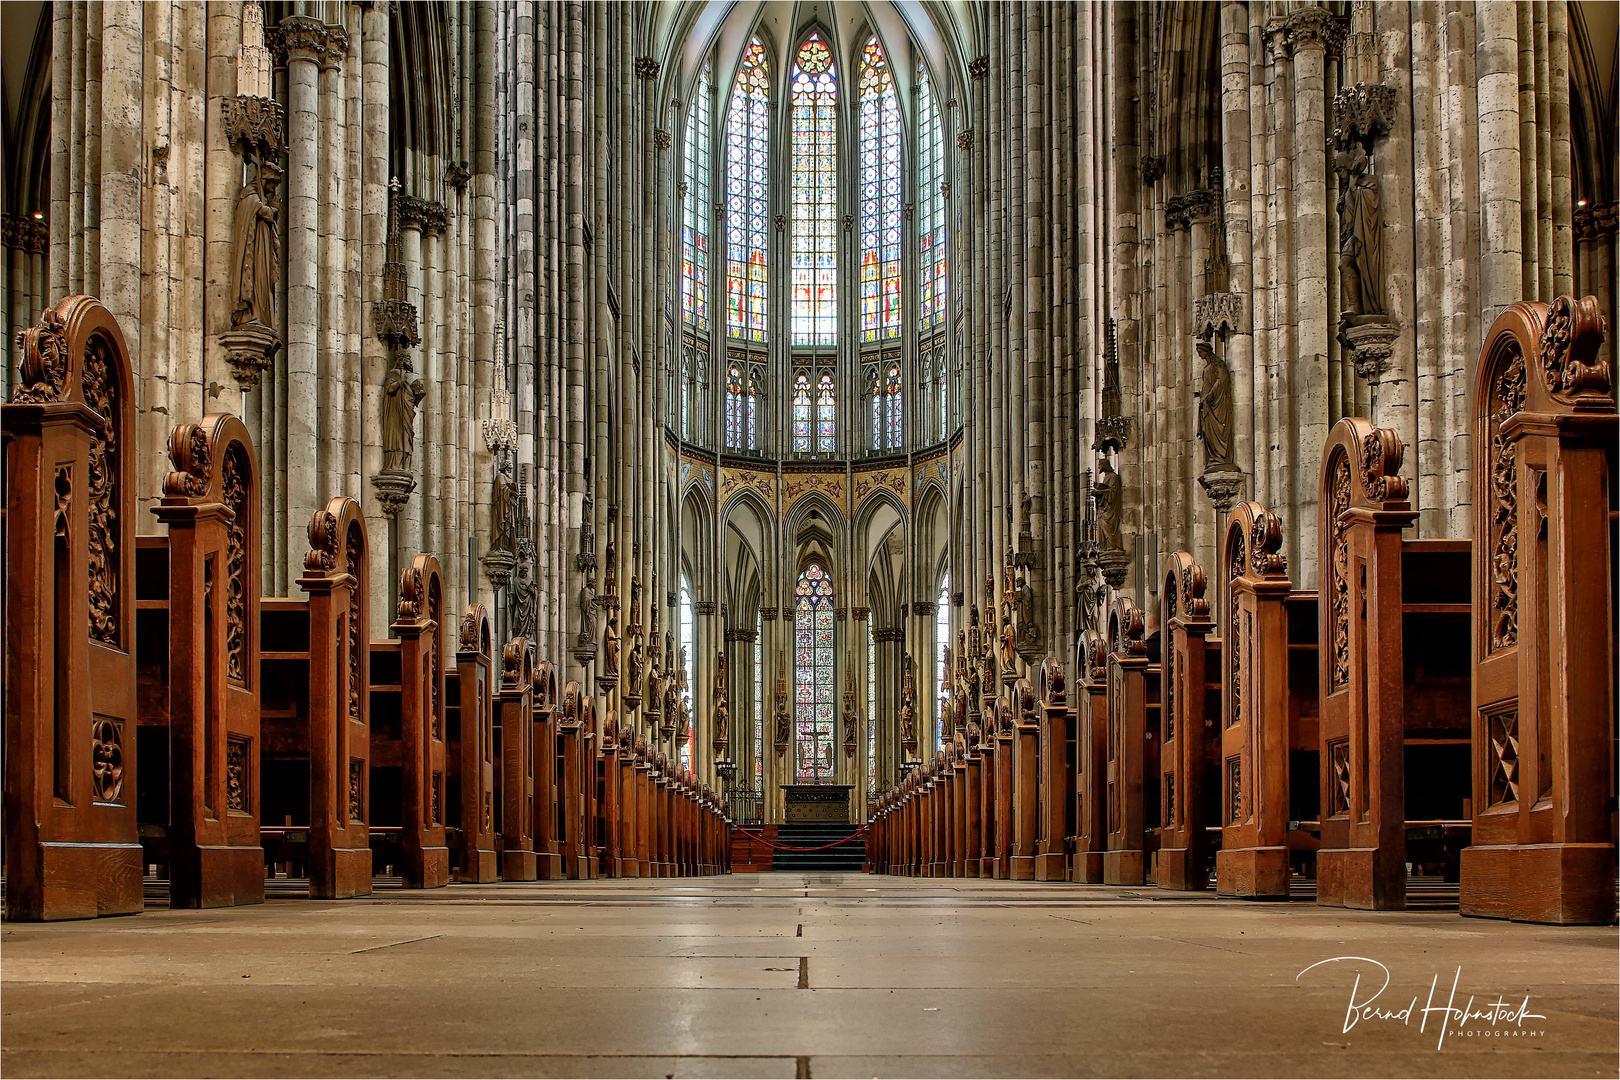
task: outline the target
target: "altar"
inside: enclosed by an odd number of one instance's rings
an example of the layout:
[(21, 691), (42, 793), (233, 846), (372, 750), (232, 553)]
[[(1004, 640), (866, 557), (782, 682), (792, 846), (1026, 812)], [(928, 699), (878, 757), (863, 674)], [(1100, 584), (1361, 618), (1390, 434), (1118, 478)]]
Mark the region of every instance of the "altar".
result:
[(785, 820), (789, 823), (806, 822), (844, 824), (850, 823), (850, 794), (854, 785), (822, 784), (781, 785), (784, 792)]

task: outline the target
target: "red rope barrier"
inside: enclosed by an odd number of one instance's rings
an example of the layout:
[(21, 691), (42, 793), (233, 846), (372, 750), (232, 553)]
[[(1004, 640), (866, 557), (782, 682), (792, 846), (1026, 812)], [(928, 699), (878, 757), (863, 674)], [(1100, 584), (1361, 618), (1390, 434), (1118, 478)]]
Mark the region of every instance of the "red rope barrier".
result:
[(829, 844), (813, 847), (796, 847), (782, 844), (768, 838), (762, 834), (754, 834), (738, 826), (736, 831), (749, 839), (758, 841), (773, 849), (790, 852), (814, 852), (842, 846), (865, 836), (868, 831), (868, 826), (863, 825), (854, 833), (847, 837)]

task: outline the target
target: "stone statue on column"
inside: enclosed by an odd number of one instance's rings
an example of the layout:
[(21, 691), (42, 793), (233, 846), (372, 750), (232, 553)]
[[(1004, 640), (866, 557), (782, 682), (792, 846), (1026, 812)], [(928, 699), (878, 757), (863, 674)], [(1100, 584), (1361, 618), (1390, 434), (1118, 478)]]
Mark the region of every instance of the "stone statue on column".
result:
[(1093, 483), (1092, 493), (1097, 505), (1097, 525), (1099, 545), (1104, 549), (1123, 550), (1123, 539), (1120, 526), (1121, 504), (1121, 479), (1112, 467), (1106, 455), (1099, 459), (1097, 475)]
[(596, 641), (596, 594), (594, 578), (588, 575), (580, 591), (580, 629), (577, 639), (577, 644), (581, 649), (594, 648)]
[(607, 677), (614, 678), (618, 676), (620, 668), (620, 637), (616, 627), (616, 617), (610, 614), (605, 623), (603, 646), (604, 672)]
[(1383, 217), (1378, 179), (1371, 171), (1372, 161), (1365, 147), (1358, 141), (1335, 153), (1334, 168), (1341, 185), (1336, 208), (1340, 216), (1340, 247), (1341, 325), (1348, 326), (1387, 319), (1384, 297), (1384, 258)]
[(516, 552), (517, 490), (511, 479), (504, 454), (497, 457), (497, 465), (492, 488), (490, 542), (491, 551)]
[(1207, 341), (1199, 341), (1194, 346), (1203, 363), (1200, 399), (1198, 405), (1198, 430), (1205, 449), (1206, 470), (1236, 467), (1233, 450), (1233, 419), (1231, 377), (1226, 365), (1219, 360), (1213, 344)]
[(233, 233), (232, 298), (231, 326), (239, 327), (254, 323), (270, 328), (276, 321), (275, 291), (278, 282), (280, 244), (275, 196), (281, 180), (281, 165), (274, 156), (267, 156), (250, 167), (251, 177), (239, 193)]

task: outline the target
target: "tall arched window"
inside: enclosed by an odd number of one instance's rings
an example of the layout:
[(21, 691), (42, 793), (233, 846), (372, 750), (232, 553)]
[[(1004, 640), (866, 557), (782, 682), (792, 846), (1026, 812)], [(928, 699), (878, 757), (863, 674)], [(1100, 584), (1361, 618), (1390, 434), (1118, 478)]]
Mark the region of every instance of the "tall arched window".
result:
[(832, 581), (819, 564), (810, 563), (799, 576), (796, 592), (795, 623), (795, 781), (831, 781), (835, 777), (834, 667), (835, 631)]
[(730, 448), (738, 448), (743, 445), (744, 429), (744, 377), (741, 363), (735, 362), (728, 367), (726, 385), (725, 412), (725, 445)]
[(868, 364), (864, 367), (868, 384), (867, 391), (870, 396), (871, 420), (870, 446), (873, 450), (896, 449), (902, 448), (903, 414), (902, 376), (898, 363), (891, 362), (882, 370), (875, 364)]
[(918, 62), (917, 128), (919, 319), (919, 329), (924, 332), (943, 325), (946, 311), (946, 290), (945, 159), (944, 136), (936, 97), (925, 64)]
[(834, 379), (831, 371), (823, 369), (819, 375), (816, 400), (817, 424), (816, 452), (820, 454), (830, 454), (834, 452), (835, 440), (836, 394)]
[(791, 341), (794, 346), (836, 345), (837, 257), (837, 80), (832, 54), (817, 32), (813, 32), (801, 46), (790, 71), (790, 115), (792, 138)]
[(812, 405), (809, 387), (809, 375), (801, 371), (795, 377), (792, 396), (793, 448), (795, 453), (809, 453), (812, 447), (811, 434), (811, 422)]
[(690, 108), (684, 153), (685, 196), (683, 202), (681, 295), (682, 314), (686, 324), (702, 334), (709, 330), (708, 282), (710, 254), (710, 156), (711, 152), (710, 117), (712, 106), (712, 64), (705, 62)]
[(874, 36), (863, 49), (857, 90), (860, 169), (860, 313), (862, 342), (876, 342), (900, 336), (900, 306), (901, 256), (901, 128), (900, 111), (893, 73), (880, 43)]
[(764, 342), (767, 305), (767, 171), (769, 144), (770, 63), (758, 38), (749, 40), (735, 82), (726, 118), (726, 243), (727, 332), (730, 337), (752, 342)]
[(764, 750), (764, 717), (765, 705), (763, 663), (763, 617), (757, 615), (753, 653), (754, 672), (753, 677), (753, 754), (754, 792), (761, 795), (764, 790), (763, 772)]
[(950, 701), (950, 676), (948, 664), (948, 655), (950, 647), (950, 623), (949, 616), (950, 594), (950, 577), (947, 573), (942, 582), (936, 609), (936, 660), (935, 683), (939, 705), (936, 726), (936, 739), (938, 748), (943, 749), (946, 724), (946, 714)]
[[(680, 637), (680, 646), (684, 651), (686, 677), (689, 697), (694, 695), (696, 687), (695, 674), (696, 652), (695, 625), (695, 608), (689, 578), (682, 574), (679, 599)], [(696, 749), (696, 714), (689, 701), (688, 715), (692, 722), (690, 739), (680, 745), (680, 763), (683, 768), (690, 768)]]
[(869, 794), (875, 796), (877, 792), (877, 750), (876, 687), (877, 680), (876, 659), (876, 642), (869, 617), (868, 626), (867, 663), (867, 789)]

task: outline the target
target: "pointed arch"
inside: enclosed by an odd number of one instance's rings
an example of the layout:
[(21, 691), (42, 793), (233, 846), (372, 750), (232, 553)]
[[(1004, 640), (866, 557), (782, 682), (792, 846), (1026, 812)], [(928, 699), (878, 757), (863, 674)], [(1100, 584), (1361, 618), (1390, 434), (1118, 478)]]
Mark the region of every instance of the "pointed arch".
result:
[(787, 76), (791, 154), (790, 299), (790, 342), (796, 346), (834, 346), (837, 341), (838, 241), (838, 161), (840, 74), (831, 36), (812, 26), (796, 48)]
[(762, 344), (766, 339), (768, 300), (768, 240), (766, 228), (771, 121), (769, 113), (772, 84), (772, 72), (769, 55), (757, 34), (748, 40), (729, 95), (724, 129), (726, 150), (726, 329), (728, 337)]

